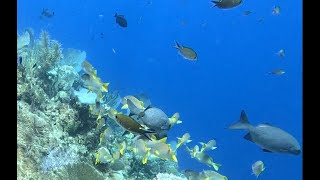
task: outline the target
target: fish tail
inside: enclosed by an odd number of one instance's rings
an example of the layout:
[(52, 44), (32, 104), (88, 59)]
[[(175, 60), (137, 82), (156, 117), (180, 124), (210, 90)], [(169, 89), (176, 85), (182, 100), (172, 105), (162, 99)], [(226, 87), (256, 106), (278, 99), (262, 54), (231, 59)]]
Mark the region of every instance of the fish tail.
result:
[(240, 120), (228, 127), (228, 129), (249, 129), (251, 125), (250, 124), (246, 115), (245, 111), (243, 110), (241, 111)]
[(219, 170), (219, 168), (223, 165), (220, 164), (214, 163), (212, 164), (214, 169), (217, 171)]
[(128, 109), (128, 104), (124, 104), (121, 108), (122, 109)]
[(213, 8), (217, 6), (216, 2), (217, 3), (220, 1), (212, 1), (214, 0), (210, 1), (215, 4), (209, 8)]
[(148, 133), (155, 134), (157, 133), (155, 130), (151, 129), (147, 130), (144, 130), (144, 133)]
[(177, 43), (179, 42), (175, 41), (175, 46), (173, 46), (177, 49), (181, 48), (181, 46)]
[(217, 6), (216, 4), (212, 6), (209, 8), (213, 8)]
[(143, 137), (144, 136), (151, 141), (153, 140), (149, 137), (149, 135), (148, 137), (146, 133), (142, 133)]
[(108, 92), (108, 87), (109, 83), (105, 83), (101, 86), (103, 86), (102, 89), (104, 92)]
[(175, 154), (174, 155), (173, 153), (171, 158), (176, 162), (178, 162), (177, 158)]

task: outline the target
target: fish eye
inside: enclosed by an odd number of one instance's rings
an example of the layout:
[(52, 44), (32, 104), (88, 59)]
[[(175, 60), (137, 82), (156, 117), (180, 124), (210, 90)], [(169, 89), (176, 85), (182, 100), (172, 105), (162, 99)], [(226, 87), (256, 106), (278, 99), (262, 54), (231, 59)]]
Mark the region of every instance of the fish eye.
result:
[(116, 118), (118, 118), (117, 114), (115, 117)]

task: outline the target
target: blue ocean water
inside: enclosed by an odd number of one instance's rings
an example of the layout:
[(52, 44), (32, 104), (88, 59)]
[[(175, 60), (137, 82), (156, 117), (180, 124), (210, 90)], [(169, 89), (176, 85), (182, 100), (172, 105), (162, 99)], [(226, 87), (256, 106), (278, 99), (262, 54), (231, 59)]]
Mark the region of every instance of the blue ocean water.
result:
[[(258, 178), (262, 180), (279, 179), (302, 180), (302, 154), (297, 156), (262, 152), (259, 147), (243, 139), (246, 132), (241, 130), (227, 130), (226, 127), (239, 119), (241, 109), (245, 110), (251, 123), (256, 125), (264, 121), (290, 132), (302, 145), (302, 0), (286, 1), (281, 0), (261, 1), (244, 0), (240, 6), (232, 9), (224, 10), (212, 7), (211, 1), (199, 1), (183, 0), (169, 1), (145, 0), (125, 1), (79, 0), (57, 1), (18, 0), (17, 15), (18, 31), (31, 26), (37, 36), (42, 29), (48, 31), (52, 38), (62, 43), (62, 47), (79, 49), (87, 51), (87, 58), (97, 70), (103, 81), (110, 82), (110, 90), (119, 90), (122, 95), (144, 92), (149, 95), (153, 104), (162, 109), (169, 115), (179, 111), (183, 123), (175, 126), (169, 133), (169, 140), (175, 140), (186, 132), (190, 133), (192, 142), (187, 145), (191, 148), (199, 142), (206, 142), (214, 137), (217, 141), (217, 149), (208, 153), (216, 162), (223, 164), (219, 172), (231, 179), (245, 180), (256, 179), (251, 173), (251, 163), (261, 159), (265, 164), (267, 170)], [(178, 150), (179, 169), (191, 169), (199, 171), (210, 168), (193, 159), (182, 148)], [(173, 46), (175, 40), (181, 44), (195, 49), (198, 55), (198, 60), (194, 62), (182, 58)], [(123, 14), (128, 22), (128, 28), (122, 28), (115, 22), (114, 13)], [(54, 11), (54, 18), (39, 18), (44, 7)], [(280, 76), (266, 74), (273, 69), (283, 69), (287, 72)], [(272, 15), (272, 9), (275, 5), (281, 7), (281, 13), (277, 16)], [(285, 49), (286, 55), (283, 59), (275, 54), (281, 49)], [(242, 15), (245, 10), (253, 11), (247, 16)]]

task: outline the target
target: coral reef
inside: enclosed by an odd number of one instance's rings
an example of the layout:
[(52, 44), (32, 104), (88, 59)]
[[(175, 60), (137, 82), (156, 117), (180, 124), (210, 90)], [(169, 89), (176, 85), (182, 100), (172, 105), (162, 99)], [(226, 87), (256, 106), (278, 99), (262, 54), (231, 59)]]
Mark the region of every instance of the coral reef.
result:
[[(107, 179), (152, 179), (162, 173), (168, 173), (179, 175), (177, 162), (157, 158), (149, 160), (147, 164), (142, 165), (141, 158), (136, 156), (132, 150), (124, 149), (125, 153), (110, 162), (103, 164), (95, 164), (95, 153), (101, 147), (105, 147), (114, 155), (120, 152), (121, 144), (125, 143), (129, 147), (133, 145), (133, 134), (123, 135), (124, 130), (105, 114), (101, 114), (105, 120), (105, 124), (101, 129), (96, 127), (99, 119), (97, 114), (93, 113), (88, 104), (94, 104), (98, 96), (93, 92), (88, 93), (87, 89), (80, 89), (82, 82), (79, 73), (79, 66), (86, 56), (86, 52), (73, 49), (68, 49), (62, 53), (61, 44), (55, 40), (51, 40), (48, 32), (42, 31), (38, 40), (34, 38), (32, 29), (26, 29), (23, 35), (18, 35), (17, 41), (18, 45), (17, 54), (23, 61), (17, 66), (17, 73), (17, 179), (64, 179), (68, 180)], [(104, 92), (101, 101), (109, 108), (117, 108), (120, 103), (120, 96), (118, 92)], [(107, 127), (111, 127), (113, 131), (112, 135), (107, 141), (100, 143), (99, 138), (101, 134)]]

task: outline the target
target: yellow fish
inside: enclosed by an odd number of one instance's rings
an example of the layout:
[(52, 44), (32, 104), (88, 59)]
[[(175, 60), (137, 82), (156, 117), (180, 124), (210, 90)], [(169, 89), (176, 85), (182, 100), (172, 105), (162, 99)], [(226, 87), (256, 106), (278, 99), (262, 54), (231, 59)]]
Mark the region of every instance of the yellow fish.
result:
[(124, 97), (121, 99), (121, 103), (124, 105), (120, 108), (122, 109), (126, 109), (129, 108), (128, 103), (127, 101), (130, 100), (133, 105), (137, 108), (143, 111), (145, 109), (144, 107), (144, 103), (145, 102), (141, 101), (135, 97), (130, 95)]
[(179, 120), (180, 116), (178, 112), (176, 112), (170, 119), (169, 117), (169, 122), (171, 125), (171, 127), (176, 124), (178, 124), (183, 123), (181, 122), (183, 121)]
[(205, 178), (206, 176), (206, 180), (228, 180), (228, 179), (227, 177), (216, 172), (211, 170), (204, 170), (206, 171), (202, 171), (201, 173)]
[(90, 75), (90, 74), (83, 74), (80, 76), (84, 83), (88, 88), (89, 91), (97, 92), (96, 91), (108, 92), (108, 87), (110, 83), (103, 83), (100, 78), (92, 78), (95, 77)]
[(214, 168), (217, 172), (219, 170), (220, 166), (223, 166), (220, 164), (214, 163), (213, 158), (209, 156), (203, 152), (202, 153), (198, 153), (196, 156), (196, 158), (198, 161), (203, 163), (209, 166)]
[(113, 158), (110, 154), (109, 150), (107, 149), (108, 148), (102, 147), (101, 148), (100, 147), (95, 155), (96, 159), (95, 164), (102, 163), (107, 163), (112, 161), (113, 159)]
[(82, 62), (81, 66), (82, 68), (86, 73), (95, 77), (97, 76), (97, 70), (95, 70), (91, 64), (86, 60)]
[(104, 144), (102, 143), (106, 142), (107, 139), (112, 136), (113, 132), (112, 128), (109, 127), (103, 131), (100, 135), (100, 140), (99, 138), (100, 142), (99, 144)]
[(177, 148), (180, 147), (180, 146), (190, 142), (193, 140), (190, 140), (190, 134), (189, 133), (185, 133), (181, 138), (178, 138)]
[(147, 162), (148, 156), (149, 158), (149, 153), (151, 149), (152, 148), (148, 148), (146, 145), (145, 141), (141, 139), (137, 139), (139, 140), (136, 140), (134, 144), (135, 146), (135, 147), (131, 149), (137, 154), (143, 157), (142, 162), (144, 164), (148, 163)]
[(217, 148), (216, 145), (216, 141), (213, 139), (211, 140), (207, 143), (200, 142), (200, 143), (202, 146), (200, 152), (206, 151), (209, 150), (213, 150)]

